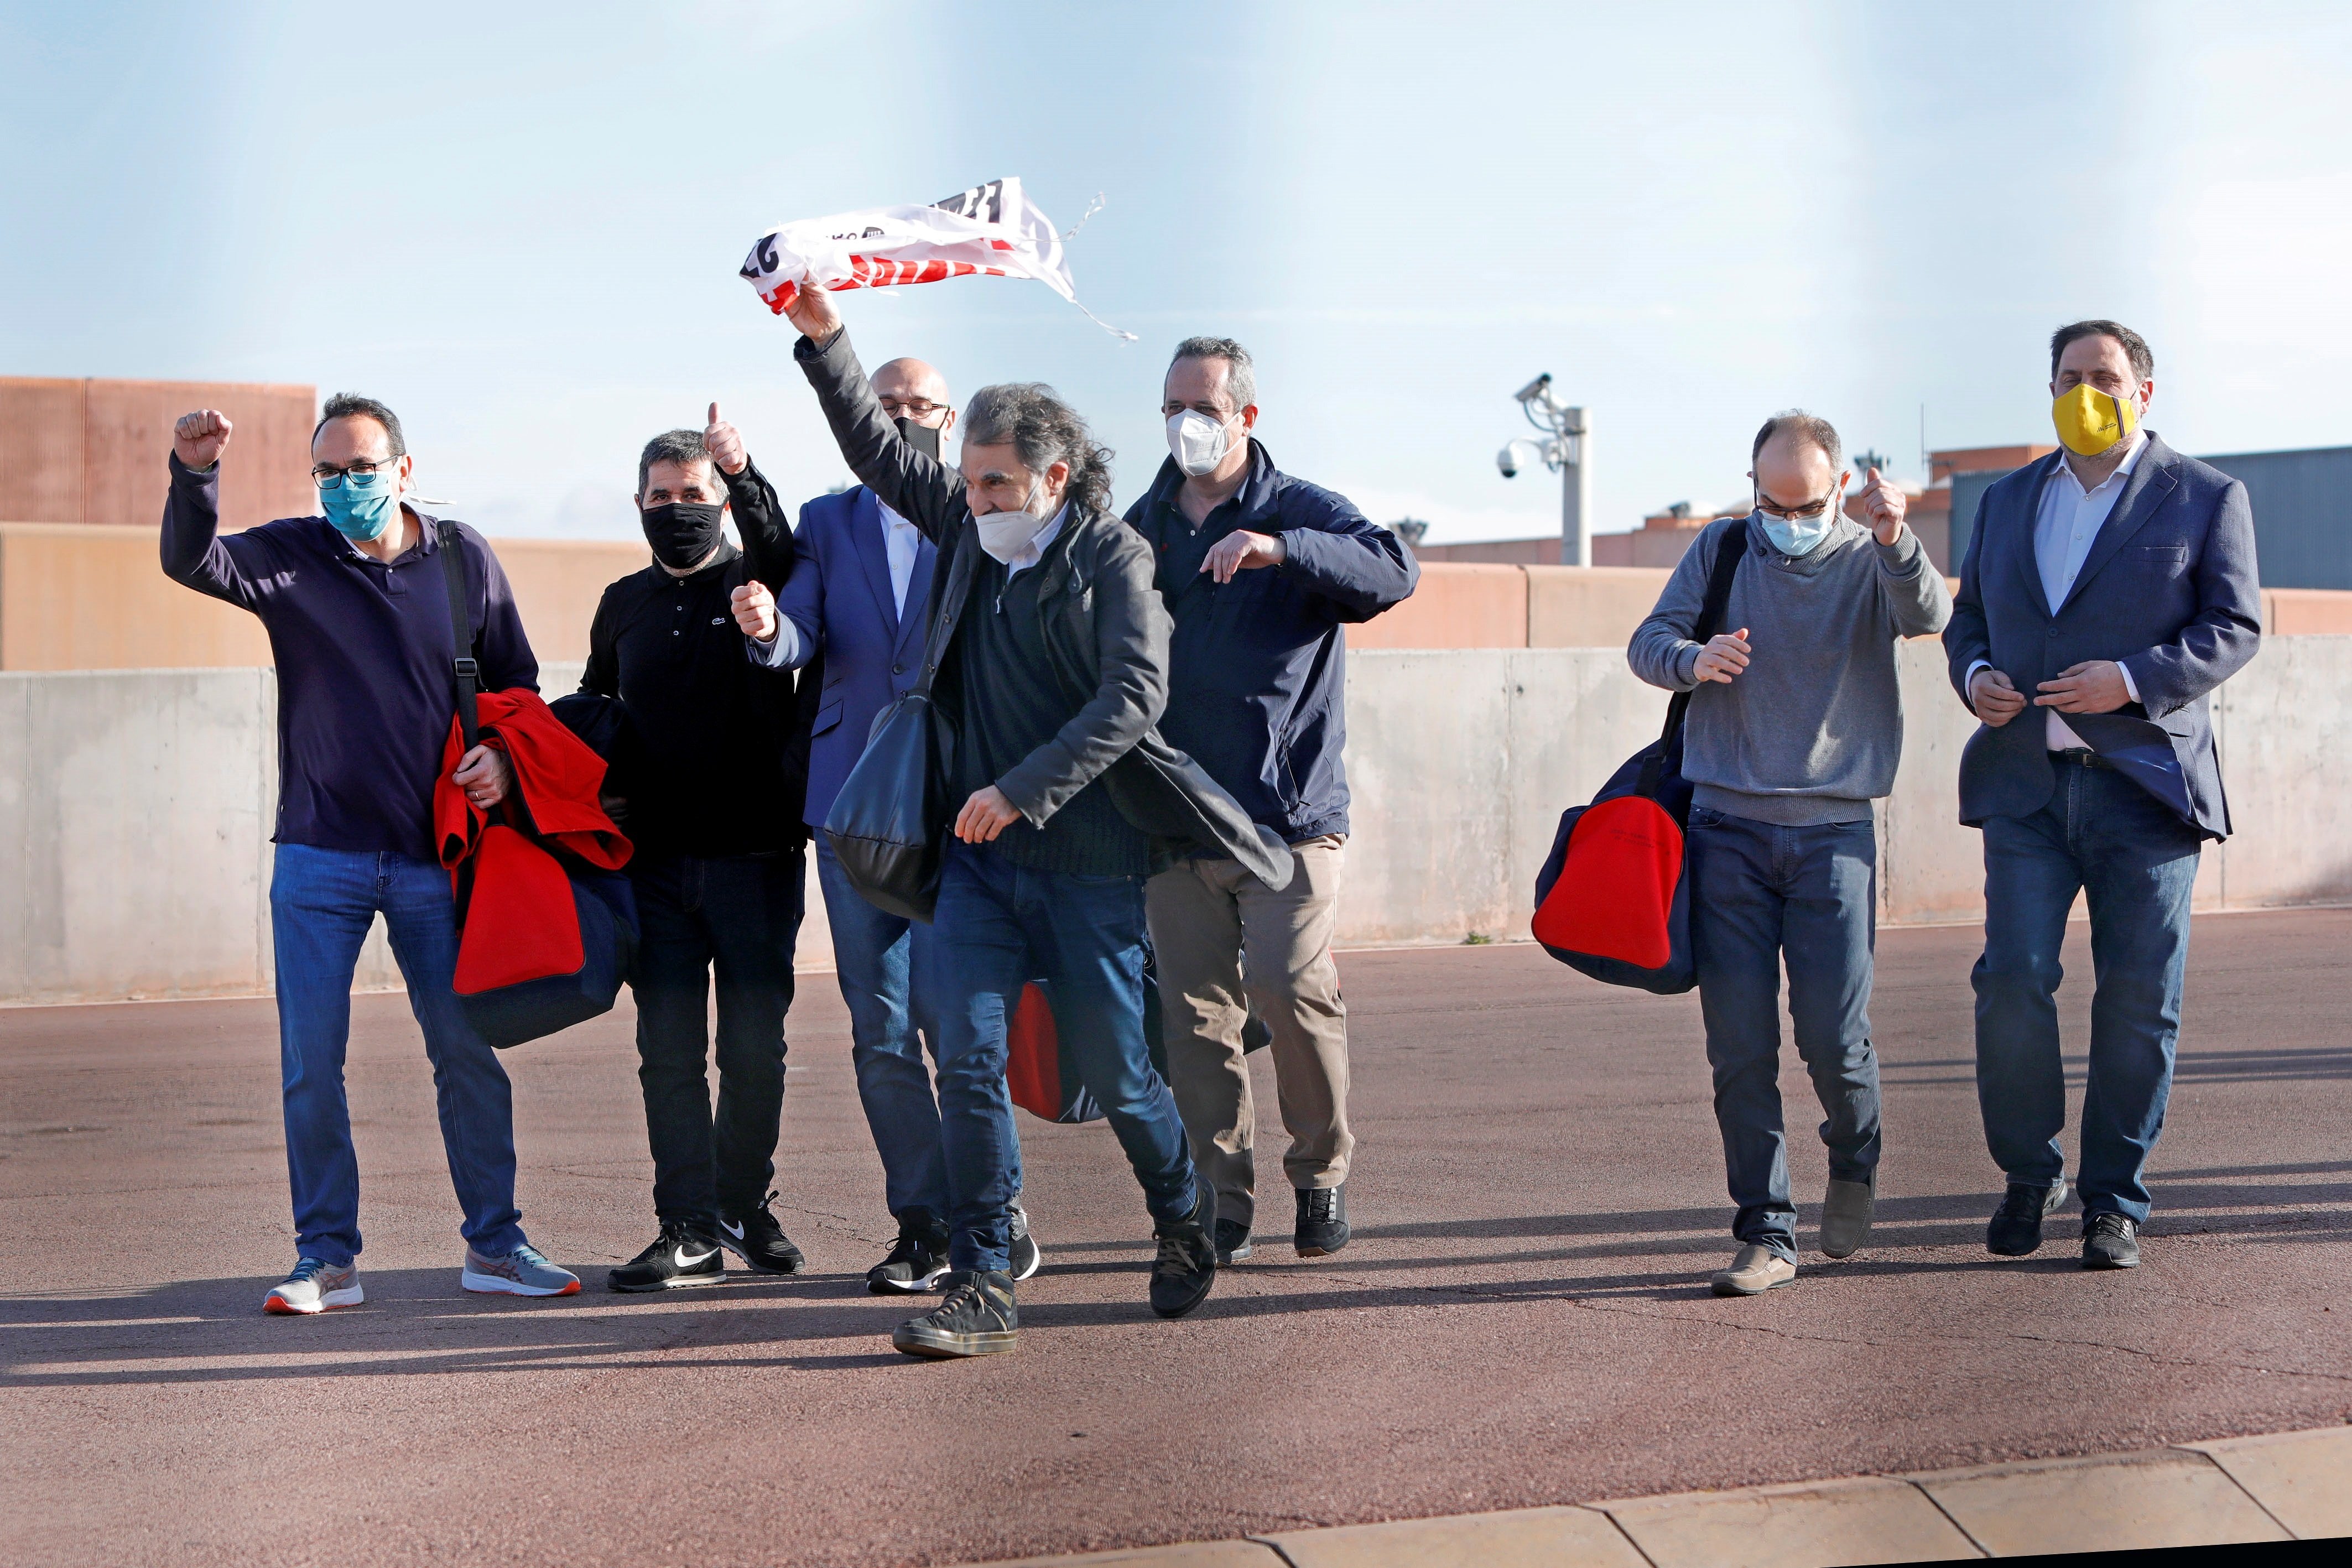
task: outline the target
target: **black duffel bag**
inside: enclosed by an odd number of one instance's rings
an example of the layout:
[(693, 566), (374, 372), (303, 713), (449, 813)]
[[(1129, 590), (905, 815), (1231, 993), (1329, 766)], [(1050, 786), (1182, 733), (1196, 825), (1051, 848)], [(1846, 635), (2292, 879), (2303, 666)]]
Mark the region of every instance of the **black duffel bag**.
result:
[[(551, 1034), (609, 1011), (635, 962), (640, 930), (632, 884), (625, 874), (592, 865), (540, 835), (530, 821), (527, 805), (517, 793), (459, 869), (457, 900), (461, 942), (461, 973), (453, 985), (468, 1022), (488, 1044), (501, 1050)], [(478, 873), (484, 857), (500, 857), (523, 876), (562, 876), (568, 883), (580, 941), (580, 962), (573, 970), (520, 977), (467, 990), (463, 972), (465, 927), (477, 912)], [(457, 713), (465, 750), (478, 745), (479, 667), (474, 656), (474, 632), (460, 538), (454, 523), (443, 520), (436, 529), (452, 624)], [(496, 921), (494, 911), (481, 910), (485, 922)]]
[[(1693, 693), (1673, 695), (1661, 737), (1622, 764), (1590, 803), (1563, 812), (1552, 848), (1538, 874), (1532, 933), (1553, 956), (1597, 980), (1666, 995), (1688, 991), (1696, 982), (1690, 936), (1685, 835), (1693, 791), (1682, 770), (1685, 718)], [(1691, 639), (1703, 645), (1719, 631), (1734, 578), (1747, 549), (1745, 517), (1718, 522), (1716, 559)]]
[(877, 716), (862, 753), (840, 789), (822, 828), (845, 874), (861, 895), (886, 913), (930, 923), (935, 909), (949, 820), (944, 759), (928, 676), (921, 685), (901, 695)]

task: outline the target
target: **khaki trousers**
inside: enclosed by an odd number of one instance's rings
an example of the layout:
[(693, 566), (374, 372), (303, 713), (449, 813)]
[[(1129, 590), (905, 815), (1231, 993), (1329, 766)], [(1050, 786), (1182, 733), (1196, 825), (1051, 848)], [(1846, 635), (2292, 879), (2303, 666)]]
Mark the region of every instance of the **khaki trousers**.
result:
[(1345, 1009), (1331, 951), (1345, 839), (1332, 834), (1294, 845), (1295, 872), (1287, 886), (1272, 889), (1232, 859), (1198, 859), (1152, 877), (1147, 886), (1147, 913), (1155, 952), (1165, 1043), (1177, 1103), (1197, 1162), (1219, 1193), (1219, 1218), (1253, 1224), (1255, 1103), (1241, 1034), (1252, 1006), (1269, 1028), (1280, 1113), (1292, 1140), (1283, 1164), (1296, 1188), (1335, 1187), (1347, 1178), (1354, 1143), (1345, 1115), (1349, 1077)]

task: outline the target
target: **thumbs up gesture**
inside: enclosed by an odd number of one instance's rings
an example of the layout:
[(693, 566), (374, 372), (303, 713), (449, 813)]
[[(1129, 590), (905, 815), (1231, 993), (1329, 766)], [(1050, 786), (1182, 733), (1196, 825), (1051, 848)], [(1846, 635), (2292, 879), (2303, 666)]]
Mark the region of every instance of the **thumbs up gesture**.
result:
[(207, 469), (217, 462), (231, 436), (233, 426), (228, 417), (215, 410), (206, 409), (186, 413), (176, 422), (173, 434), (174, 452), (184, 465), (192, 470)]
[(740, 475), (748, 465), (748, 457), (742, 439), (735, 426), (722, 419), (719, 403), (715, 401), (709, 404), (707, 427), (704, 435), (705, 448), (721, 472), (730, 476)]
[(1853, 503), (1859, 513), (1857, 518), (1872, 528), (1878, 543), (1891, 547), (1898, 541), (1903, 532), (1907, 507), (1907, 496), (1899, 486), (1884, 479), (1875, 466), (1868, 470), (1867, 481)]

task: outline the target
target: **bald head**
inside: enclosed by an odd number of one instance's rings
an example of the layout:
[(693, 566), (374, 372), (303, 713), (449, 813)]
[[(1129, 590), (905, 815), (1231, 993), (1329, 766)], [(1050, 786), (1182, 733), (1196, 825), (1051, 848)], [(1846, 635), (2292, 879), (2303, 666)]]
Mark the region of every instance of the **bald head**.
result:
[(954, 423), (954, 412), (949, 405), (949, 390), (944, 376), (929, 363), (911, 358), (898, 358), (885, 363), (871, 374), (870, 382), (886, 414), (893, 418), (905, 417), (916, 423), (944, 431)]

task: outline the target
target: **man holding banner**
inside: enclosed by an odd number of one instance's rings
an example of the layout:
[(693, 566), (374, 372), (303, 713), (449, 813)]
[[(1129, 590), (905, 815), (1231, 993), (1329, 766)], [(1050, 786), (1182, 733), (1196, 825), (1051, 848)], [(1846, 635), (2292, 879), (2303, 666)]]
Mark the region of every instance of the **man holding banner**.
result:
[(853, 473), (941, 551), (923, 656), (925, 682), (941, 716), (953, 823), (936, 891), (938, 1083), (951, 1222), (946, 1299), (937, 1310), (900, 1326), (893, 1343), (910, 1355), (956, 1357), (1003, 1353), (1018, 1345), (1017, 1313), (1010, 1273), (1013, 1128), (1004, 1073), (1008, 1023), (1030, 978), (1045, 977), (1060, 1040), (1106, 1112), (1142, 1186), (1160, 1247), (1150, 1286), (1152, 1310), (1169, 1318), (1192, 1311), (1214, 1284), (1214, 1191), (1197, 1176), (1171, 1092), (1150, 1062), (1143, 1026), (1144, 878), (1174, 846), (1200, 843), (1278, 884), (1290, 877), (1289, 852), (1191, 762), (1161, 743), (1153, 727), (1165, 702), (1169, 628), (1146, 545), (1109, 510), (1108, 453), (1048, 387), (1016, 384), (982, 388), (965, 408), (960, 473), (916, 448), (883, 413), (823, 287), (793, 287), (783, 307), (804, 337), (794, 348)]

